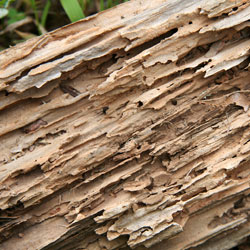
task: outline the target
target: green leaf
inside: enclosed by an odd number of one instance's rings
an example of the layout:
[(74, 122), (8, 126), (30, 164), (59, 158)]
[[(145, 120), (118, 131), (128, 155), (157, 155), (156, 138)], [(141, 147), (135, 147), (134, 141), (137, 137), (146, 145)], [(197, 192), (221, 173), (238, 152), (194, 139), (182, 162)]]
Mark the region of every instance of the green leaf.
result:
[(21, 20), (25, 18), (26, 16), (23, 12), (19, 12), (14, 8), (9, 8), (8, 17), (8, 25), (16, 22)]
[(113, 5), (113, 1), (112, 0), (108, 0), (107, 2), (108, 8), (111, 8)]
[(38, 24), (39, 22), (39, 18), (36, 4), (35, 0), (30, 0), (31, 6), (34, 12), (35, 18), (37, 22)]
[(5, 0), (0, 0), (0, 8), (3, 8), (5, 3)]
[(103, 11), (105, 9), (104, 4), (104, 0), (100, 0), (100, 11)]
[(78, 1), (76, 0), (60, 0), (61, 3), (65, 11), (71, 22), (74, 22), (79, 20), (85, 17), (80, 5)]
[(78, 0), (81, 8), (83, 11), (85, 8), (85, 0)]
[(0, 0), (0, 8), (8, 8), (10, 3), (14, 1), (15, 0)]
[(49, 11), (51, 5), (51, 1), (49, 0), (47, 0), (46, 4), (43, 11), (41, 19), (41, 24), (44, 28), (46, 23), (46, 22)]
[(8, 15), (8, 10), (4, 8), (0, 8), (0, 19)]

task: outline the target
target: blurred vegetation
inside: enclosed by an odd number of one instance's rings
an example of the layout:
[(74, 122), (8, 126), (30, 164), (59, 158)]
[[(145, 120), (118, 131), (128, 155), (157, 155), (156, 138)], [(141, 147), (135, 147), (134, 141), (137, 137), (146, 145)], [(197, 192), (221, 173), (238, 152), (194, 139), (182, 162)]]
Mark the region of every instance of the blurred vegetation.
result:
[(2, 50), (33, 37), (43, 34), (70, 23), (81, 19), (85, 17), (99, 12), (129, 0), (0, 0), (0, 50)]

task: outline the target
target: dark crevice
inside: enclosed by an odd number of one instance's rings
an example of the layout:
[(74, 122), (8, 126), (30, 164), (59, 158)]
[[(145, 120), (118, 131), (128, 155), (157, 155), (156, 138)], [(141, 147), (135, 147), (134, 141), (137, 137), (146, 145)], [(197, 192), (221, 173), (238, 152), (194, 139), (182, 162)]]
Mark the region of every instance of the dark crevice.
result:
[(22, 211), (24, 210), (24, 206), (22, 202), (20, 201), (21, 200), (17, 201), (16, 205), (14, 205), (6, 209), (5, 212), (9, 215), (17, 214), (15, 213), (18, 211)]
[(249, 57), (238, 65), (232, 68), (234, 70), (235, 68), (236, 72), (238, 70), (242, 70), (246, 68), (247, 71), (248, 69), (247, 68), (250, 62), (250, 55)]
[(30, 68), (23, 71), (19, 76), (15, 78), (16, 79), (8, 83), (11, 87), (12, 86), (20, 79), (27, 75), (28, 75), (29, 71), (37, 67), (37, 66), (37, 65)]
[(169, 161), (170, 163), (171, 159), (171, 155), (168, 153), (167, 152), (163, 153), (163, 154), (159, 156), (159, 159), (162, 161)]
[(172, 99), (171, 101), (172, 105), (176, 106), (177, 104), (177, 100), (176, 99)]
[(112, 61), (114, 65), (118, 60), (118, 59), (121, 57), (117, 56), (117, 54), (112, 54)]
[(147, 49), (149, 49), (149, 48), (154, 46), (159, 43), (163, 40), (170, 37), (176, 33), (177, 31), (178, 33), (178, 28), (175, 28), (149, 41), (144, 43), (141, 45), (134, 48), (128, 51), (132, 54), (138, 54)]
[(15, 221), (16, 217), (12, 217), (6, 216), (2, 217), (1, 215), (0, 220), (0, 227), (1, 227), (6, 224), (8, 223), (12, 223), (10, 222)]
[(152, 181), (150, 185), (145, 188), (150, 191), (153, 190), (154, 186), (153, 182)]
[(237, 209), (245, 207), (244, 206), (244, 201), (243, 197), (241, 198), (237, 201), (234, 203), (234, 208)]
[(210, 60), (208, 60), (208, 61), (200, 63), (199, 65), (194, 68), (195, 72), (200, 69), (204, 67), (210, 62), (212, 61)]
[(67, 93), (73, 97), (75, 97), (79, 95), (80, 94), (81, 94), (78, 90), (67, 84), (66, 81), (65, 82), (61, 82), (59, 85), (60, 90), (64, 93)]
[(212, 43), (210, 44), (206, 44), (202, 46), (201, 45), (196, 47), (192, 49), (180, 58), (176, 63), (177, 66), (181, 66), (198, 58), (206, 54), (209, 50), (212, 44)]
[(206, 170), (208, 168), (203, 168), (205, 169), (199, 169), (194, 171), (193, 175), (195, 175), (192, 177), (197, 177), (199, 175), (203, 174)]
[(9, 85), (14, 85), (17, 81), (21, 79), (25, 76), (27, 76), (30, 71), (40, 66), (41, 65), (56, 61), (58, 59), (62, 58), (66, 55), (69, 54), (71, 54), (70, 51), (69, 52), (62, 54), (59, 55), (54, 57), (49, 60), (43, 62), (37, 65), (33, 66), (28, 69), (26, 69), (14, 80), (9, 83)]
[[(241, 71), (245, 70), (248, 71), (248, 69), (247, 68), (250, 62), (250, 57), (247, 58), (247, 59), (242, 62), (238, 65), (226, 71), (220, 72), (217, 73), (217, 76), (215, 80), (214, 81), (215, 85), (220, 85), (227, 82), (231, 80), (235, 77), (238, 77)], [(240, 90), (239, 88), (238, 90)]]
[(107, 115), (105, 114), (107, 114), (107, 110), (110, 108), (107, 106), (103, 107), (102, 110), (103, 114)]
[(245, 145), (250, 142), (250, 139), (246, 141), (243, 145)]

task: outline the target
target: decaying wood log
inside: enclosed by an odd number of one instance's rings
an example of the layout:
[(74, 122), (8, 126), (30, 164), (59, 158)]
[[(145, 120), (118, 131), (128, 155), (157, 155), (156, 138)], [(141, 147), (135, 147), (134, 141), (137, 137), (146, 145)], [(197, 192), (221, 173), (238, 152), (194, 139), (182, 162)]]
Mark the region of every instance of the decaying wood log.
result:
[(13, 47), (0, 54), (0, 223), (0, 249), (6, 250), (109, 249), (166, 249), (170, 250), (189, 249), (228, 249), (245, 241), (250, 234), (249, 210), (250, 206), (250, 111), (249, 36), (250, 2), (246, 0), (167, 0), (134, 0)]

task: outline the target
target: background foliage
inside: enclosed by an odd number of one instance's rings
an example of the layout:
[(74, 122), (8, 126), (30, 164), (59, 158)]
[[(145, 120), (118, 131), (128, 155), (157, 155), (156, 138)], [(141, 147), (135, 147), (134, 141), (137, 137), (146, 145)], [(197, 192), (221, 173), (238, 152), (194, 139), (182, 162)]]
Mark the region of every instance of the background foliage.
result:
[(33, 37), (40, 35), (70, 23), (81, 19), (85, 17), (127, 1), (129, 0), (0, 0), (0, 50), (2, 50)]

